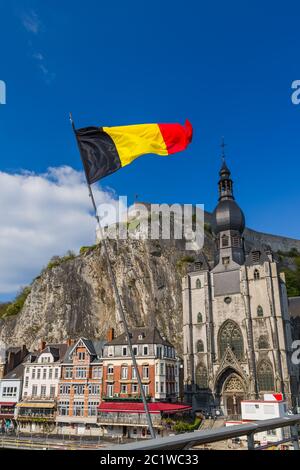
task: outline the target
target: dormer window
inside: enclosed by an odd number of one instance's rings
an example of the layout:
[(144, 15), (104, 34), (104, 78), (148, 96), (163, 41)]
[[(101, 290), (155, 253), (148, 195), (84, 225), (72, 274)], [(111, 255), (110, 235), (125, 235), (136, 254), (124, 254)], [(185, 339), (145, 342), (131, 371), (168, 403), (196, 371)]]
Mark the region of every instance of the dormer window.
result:
[(138, 340), (143, 340), (144, 338), (144, 334), (143, 333), (138, 335)]
[(79, 352), (78, 355), (78, 360), (80, 361), (84, 361), (85, 359), (85, 352)]
[(230, 257), (223, 257), (222, 259), (222, 263), (224, 266), (228, 266), (230, 262)]
[(201, 262), (195, 262), (194, 267), (196, 272), (197, 271), (198, 271), (202, 269), (203, 263)]

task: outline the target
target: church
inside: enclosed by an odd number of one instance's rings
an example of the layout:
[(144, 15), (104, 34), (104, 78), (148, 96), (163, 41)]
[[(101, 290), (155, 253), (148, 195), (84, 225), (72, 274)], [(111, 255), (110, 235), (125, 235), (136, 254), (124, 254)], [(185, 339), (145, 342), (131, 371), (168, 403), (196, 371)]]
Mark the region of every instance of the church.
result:
[(291, 325), (284, 276), (279, 272), (278, 265), (271, 251), (261, 246), (255, 246), (246, 250), (243, 234), (245, 227), (245, 218), (243, 212), (236, 202), (233, 193), (233, 182), (224, 157), (219, 174), (219, 200), (212, 216), (211, 227), (215, 242), (215, 262), (209, 262), (203, 252), (198, 255), (182, 280), (183, 307), (184, 367), (185, 399), (192, 404), (194, 410), (204, 410), (213, 414), (217, 411), (228, 417), (237, 417), (240, 413), (242, 399), (263, 399), (263, 394), (269, 392), (281, 392), (292, 407), (298, 392), (298, 371), (291, 361), (292, 351)]

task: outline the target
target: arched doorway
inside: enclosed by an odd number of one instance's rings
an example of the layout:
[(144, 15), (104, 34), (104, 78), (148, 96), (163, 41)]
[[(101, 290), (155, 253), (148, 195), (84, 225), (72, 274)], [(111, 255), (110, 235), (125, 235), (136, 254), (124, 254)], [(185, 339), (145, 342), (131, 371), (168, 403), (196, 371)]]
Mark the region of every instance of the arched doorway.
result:
[(222, 393), (223, 398), (224, 410), (226, 416), (233, 418), (238, 418), (241, 414), (241, 401), (245, 399), (245, 389), (243, 381), (239, 375), (232, 373), (228, 377), (224, 382)]

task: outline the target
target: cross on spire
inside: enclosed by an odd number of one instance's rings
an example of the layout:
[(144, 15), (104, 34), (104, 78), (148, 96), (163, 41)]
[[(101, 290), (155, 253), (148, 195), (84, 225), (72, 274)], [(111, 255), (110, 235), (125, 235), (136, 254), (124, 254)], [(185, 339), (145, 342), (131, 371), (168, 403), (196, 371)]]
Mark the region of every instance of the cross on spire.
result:
[(221, 142), (221, 144), (222, 154), (221, 152), (222, 161), (225, 162), (225, 146), (228, 144), (225, 144), (224, 137), (223, 135)]

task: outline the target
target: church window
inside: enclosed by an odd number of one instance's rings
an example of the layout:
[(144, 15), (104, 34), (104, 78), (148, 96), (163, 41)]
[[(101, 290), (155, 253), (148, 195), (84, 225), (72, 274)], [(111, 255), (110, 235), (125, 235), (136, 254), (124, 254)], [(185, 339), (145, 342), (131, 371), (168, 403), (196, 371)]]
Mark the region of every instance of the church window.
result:
[(228, 236), (224, 234), (223, 236), (222, 234), (222, 247), (227, 247), (229, 244), (229, 238)]
[(267, 336), (263, 335), (259, 337), (258, 344), (258, 349), (268, 349), (269, 347), (268, 339)]
[(261, 252), (259, 251), (253, 251), (252, 254), (252, 262), (255, 263), (259, 263), (261, 255)]
[(196, 384), (199, 388), (200, 389), (204, 389), (208, 388), (208, 376), (207, 369), (203, 364), (199, 364), (196, 369)]
[(201, 282), (199, 278), (196, 280), (196, 289), (200, 289), (201, 287)]
[(261, 305), (260, 304), (257, 308), (257, 316), (259, 317), (263, 317), (263, 309)]
[(198, 340), (197, 343), (197, 350), (198, 354), (200, 352), (204, 352), (204, 344), (202, 340)]
[(230, 261), (230, 257), (223, 257), (222, 260), (222, 264), (226, 266), (229, 265)]
[(240, 245), (240, 238), (237, 236), (233, 236), (232, 239), (232, 243), (233, 247), (239, 247)]
[(270, 362), (266, 360), (264, 360), (259, 364), (257, 372), (258, 379), (258, 383), (259, 391), (273, 391), (274, 389), (274, 377), (273, 370), (272, 366)]
[(200, 311), (197, 315), (197, 323), (203, 323), (203, 319), (202, 314)]
[(259, 280), (260, 278), (260, 274), (258, 270), (256, 268), (254, 271), (254, 280)]
[(225, 353), (227, 348), (229, 347), (238, 359), (242, 359), (243, 355), (243, 339), (241, 331), (239, 327), (234, 321), (228, 320), (221, 326), (219, 334), (219, 351), (221, 359)]

